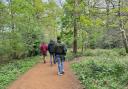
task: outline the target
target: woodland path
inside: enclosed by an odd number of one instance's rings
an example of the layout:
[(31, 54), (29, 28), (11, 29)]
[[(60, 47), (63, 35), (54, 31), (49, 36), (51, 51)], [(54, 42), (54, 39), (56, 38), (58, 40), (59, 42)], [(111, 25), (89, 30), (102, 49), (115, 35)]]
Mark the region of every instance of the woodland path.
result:
[(48, 60), (46, 64), (41, 63), (41, 62), (36, 65), (23, 75), (20, 77), (15, 81), (11, 84), (10, 85), (7, 89), (82, 89), (82, 87), (80, 83), (75, 76), (71, 70), (69, 66), (70, 63), (69, 62), (65, 62), (64, 66), (65, 68), (65, 74), (61, 76), (58, 76), (57, 73), (57, 64), (52, 66), (51, 68), (50, 63), (48, 63)]

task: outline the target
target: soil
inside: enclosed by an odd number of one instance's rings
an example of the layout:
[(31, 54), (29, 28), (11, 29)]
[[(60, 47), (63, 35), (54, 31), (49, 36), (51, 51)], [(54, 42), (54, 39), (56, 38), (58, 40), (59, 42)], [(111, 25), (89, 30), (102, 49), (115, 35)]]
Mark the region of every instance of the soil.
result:
[(55, 64), (52, 66), (50, 66), (50, 64), (47, 60), (47, 63), (45, 64), (42, 62), (41, 62), (36, 65), (23, 75), (20, 77), (15, 81), (11, 84), (10, 85), (7, 89), (83, 89), (80, 83), (76, 77), (71, 70), (69, 66), (70, 63), (69, 62), (65, 62), (64, 66), (65, 72), (65, 74), (61, 76), (57, 75), (57, 64)]

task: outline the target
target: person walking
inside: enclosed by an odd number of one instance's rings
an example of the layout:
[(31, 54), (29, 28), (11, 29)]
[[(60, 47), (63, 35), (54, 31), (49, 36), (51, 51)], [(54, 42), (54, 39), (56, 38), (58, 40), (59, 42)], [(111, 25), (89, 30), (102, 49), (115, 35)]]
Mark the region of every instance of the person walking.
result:
[(55, 54), (54, 49), (55, 45), (55, 41), (51, 40), (50, 41), (48, 45), (48, 49), (50, 56), (50, 63), (52, 67), (53, 61), (55, 65), (56, 63), (55, 56), (54, 52)]
[(67, 49), (64, 43), (61, 42), (61, 38), (59, 37), (57, 37), (57, 43), (55, 45), (55, 49), (54, 47), (55, 53), (55, 57), (58, 63), (58, 75), (63, 75), (64, 73), (64, 67), (65, 55), (67, 51)]
[(42, 42), (40, 46), (40, 50), (42, 55), (43, 55), (43, 62), (46, 63), (46, 60), (45, 59), (47, 55), (48, 47), (46, 43), (44, 42)]

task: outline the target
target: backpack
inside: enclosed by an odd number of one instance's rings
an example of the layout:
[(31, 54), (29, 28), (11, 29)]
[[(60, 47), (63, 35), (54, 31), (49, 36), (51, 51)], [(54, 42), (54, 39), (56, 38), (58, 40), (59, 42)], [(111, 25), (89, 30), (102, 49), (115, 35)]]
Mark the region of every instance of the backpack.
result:
[(48, 48), (50, 53), (54, 53), (54, 46), (56, 45), (52, 44), (49, 44)]
[(59, 54), (63, 54), (64, 52), (64, 45), (61, 43), (57, 43), (55, 48), (55, 52)]
[(66, 55), (67, 51), (67, 48), (64, 46), (63, 54)]

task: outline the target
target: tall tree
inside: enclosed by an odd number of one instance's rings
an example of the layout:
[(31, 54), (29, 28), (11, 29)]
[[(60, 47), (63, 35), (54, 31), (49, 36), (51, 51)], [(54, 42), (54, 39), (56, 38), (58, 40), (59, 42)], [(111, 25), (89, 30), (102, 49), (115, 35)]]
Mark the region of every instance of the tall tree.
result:
[(123, 24), (124, 25), (122, 20), (121, 17), (121, 0), (119, 0), (118, 5), (118, 9), (119, 9), (118, 13), (119, 19), (119, 28), (122, 34), (122, 36), (125, 48), (126, 52), (127, 54), (128, 52), (128, 41), (126, 36), (126, 32), (125, 32), (124, 28)]

